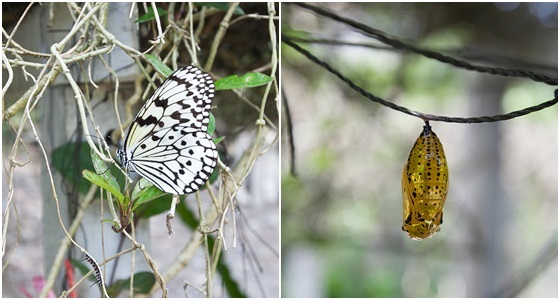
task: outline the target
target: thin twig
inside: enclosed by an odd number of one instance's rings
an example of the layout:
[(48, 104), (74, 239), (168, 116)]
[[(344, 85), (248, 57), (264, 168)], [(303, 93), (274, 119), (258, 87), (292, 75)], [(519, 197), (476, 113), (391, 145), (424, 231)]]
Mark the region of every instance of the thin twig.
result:
[(155, 17), (154, 18), (156, 22), (158, 34), (155, 41), (154, 41), (151, 43), (158, 44), (160, 43), (165, 44), (165, 39), (162, 29), (160, 21), (159, 13), (156, 6), (155, 2), (151, 2), (151, 4), (153, 11)]
[(194, 4), (191, 2), (188, 3), (189, 10), (186, 18), (188, 19), (189, 25), (190, 39), (191, 43), (190, 48), (188, 46), (187, 49), (190, 49), (189, 52), (191, 54), (192, 64), (194, 65), (198, 65), (198, 58), (196, 54), (197, 52), (196, 42), (194, 36), (194, 31), (193, 33), (194, 28), (193, 21), (193, 8)]
[(282, 86), (282, 95), (283, 103), (282, 107), (284, 108), (285, 114), (284, 113), (285, 119), (285, 135), (288, 139), (286, 143), (288, 144), (290, 156), (290, 174), (295, 177), (297, 177), (296, 166), (295, 146), (293, 132), (293, 127), (289, 105), (286, 94)]
[[(8, 77), (5, 83), (2, 88), (2, 99), (4, 99), (5, 95), (13, 80), (13, 72), (11, 64), (4, 51), (2, 51), (2, 61), (4, 64), (8, 74)], [(4, 101), (2, 101), (1, 108), (2, 112), (4, 112)]]
[[(52, 83), (57, 77), (60, 72), (60, 67), (56, 68), (52, 68), (48, 76), (39, 76), (40, 79), (33, 85), (13, 104), (5, 111), (3, 111), (3, 120), (8, 120), (16, 114), (22, 109), (24, 108), (29, 100), (30, 99), (35, 96), (35, 93), (41, 90), (48, 84)], [(46, 69), (47, 64), (46, 63), (44, 70)]]
[[(120, 252), (106, 259), (101, 263), (97, 263), (100, 267), (105, 265), (109, 262), (126, 254), (132, 252), (137, 248), (133, 247), (126, 250)], [(90, 270), (88, 273), (84, 274), (82, 278), (79, 280), (65, 292), (68, 294), (78, 287), (82, 282), (90, 277), (94, 272), (94, 270)]]
[(14, 27), (10, 35), (3, 46), (4, 47), (8, 48), (10, 44), (13, 37), (17, 31), (20, 25), (23, 21), (25, 18), (25, 17), (30, 9), (35, 3), (29, 3), (22, 15)]
[(122, 233), (131, 241), (134, 246), (135, 247), (141, 251), (145, 258), (145, 260), (150, 268), (151, 268), (158, 283), (162, 291), (162, 298), (166, 298), (168, 293), (168, 290), (164, 279), (159, 272), (156, 264), (149, 254), (146, 250), (144, 244), (139, 243), (130, 236), (126, 230), (123, 230)]
[(197, 203), (199, 214), (199, 230), (202, 234), (202, 239), (203, 249), (205, 254), (206, 268), (205, 266), (207, 280), (206, 281), (206, 295), (208, 298), (212, 298), (212, 283), (213, 275), (211, 267), (211, 260), (209, 251), (208, 238), (207, 232), (208, 232), (207, 224), (202, 208), (202, 203), (200, 197), (200, 193), (196, 192), (195, 196)]
[(235, 10), (239, 6), (239, 2), (232, 2), (222, 21), (212, 43), (206, 64), (204, 68), (206, 70), (210, 70), (213, 64), (215, 57), (217, 53), (217, 50), (226, 31), (229, 25), (230, 20)]
[[(193, 231), (193, 233), (189, 241), (174, 260), (174, 264), (165, 271), (162, 278), (166, 281), (170, 280), (179, 274), (189, 263), (194, 256), (196, 252), (199, 248), (202, 242), (203, 234), (200, 230)], [(215, 209), (211, 209), (206, 212), (205, 219), (208, 220), (215, 220), (218, 216), (218, 211)], [(151, 295), (155, 293), (160, 287), (156, 285), (154, 285), (148, 294)]]
[(73, 244), (83, 252), (87, 254), (87, 251), (73, 240), (73, 236), (78, 229), (85, 215), (86, 210), (95, 198), (94, 196), (97, 189), (93, 184), (84, 199), (84, 200), (80, 205), (73, 221), (68, 230), (68, 232), (64, 226), (60, 212), (59, 202), (58, 200), (52, 179), (50, 168), (47, 166), (49, 176), (51, 179), (51, 187), (53, 190), (53, 196), (55, 196), (55, 202), (57, 209), (58, 218), (62, 228), (66, 235), (60, 242), (60, 246), (55, 257), (44, 287), (39, 297), (45, 297), (48, 292), (53, 286), (58, 273), (58, 271), (71, 244)]

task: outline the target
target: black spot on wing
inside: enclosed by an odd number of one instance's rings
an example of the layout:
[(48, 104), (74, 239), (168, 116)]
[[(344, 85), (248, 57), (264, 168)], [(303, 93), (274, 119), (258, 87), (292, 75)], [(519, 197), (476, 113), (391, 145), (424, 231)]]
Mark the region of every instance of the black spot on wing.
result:
[(137, 116), (137, 117), (135, 120), (136, 123), (140, 126), (142, 126), (155, 125), (159, 123), (159, 121), (155, 116), (151, 115), (143, 119), (141, 116)]
[(161, 107), (165, 108), (168, 107), (168, 99), (164, 98), (156, 97), (153, 103), (154, 103), (156, 107)]

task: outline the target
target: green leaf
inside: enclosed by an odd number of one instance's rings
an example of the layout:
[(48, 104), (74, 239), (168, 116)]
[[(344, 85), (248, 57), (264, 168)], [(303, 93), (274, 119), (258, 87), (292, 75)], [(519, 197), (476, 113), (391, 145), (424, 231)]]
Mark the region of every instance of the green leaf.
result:
[(221, 90), (241, 88), (247, 88), (259, 86), (264, 85), (272, 81), (273, 78), (264, 74), (260, 73), (256, 73), (252, 72), (253, 73), (248, 73), (240, 77), (236, 75), (232, 75), (221, 79), (215, 82), (216, 90)]
[(80, 175), (81, 170), (86, 169), (94, 169), (91, 159), (90, 152), (90, 148), (88, 144), (84, 142), (80, 142), (78, 143), (69, 143), (61, 145), (52, 151), (52, 162), (56, 170), (60, 172), (65, 179), (74, 186), (76, 186), (81, 194), (86, 194), (90, 188), (91, 184)]
[[(133, 275), (133, 292), (140, 294), (147, 294), (155, 283), (156, 282), (155, 277), (151, 272), (140, 272)], [(115, 297), (123, 291), (128, 291), (130, 284), (130, 278), (118, 280), (107, 290), (111, 290), (110, 296)]]
[(225, 139), (225, 136), (221, 136), (223, 137), (219, 137), (215, 139), (213, 139), (213, 140), (216, 145), (220, 143), (221, 141)]
[(89, 170), (83, 170), (82, 173), (83, 177), (87, 180), (95, 184), (111, 193), (112, 195), (116, 197), (119, 202), (122, 203), (124, 202), (124, 195), (120, 193), (121, 192), (117, 189), (116, 189), (108, 182), (101, 176)]
[(142, 177), (140, 177), (140, 178), (137, 182), (133, 190), (131, 197), (131, 199), (135, 200), (141, 196), (144, 193), (151, 187), (154, 185)]
[(150, 183), (145, 179), (141, 178), (136, 185), (134, 189), (132, 194), (132, 198), (134, 202), (132, 210), (134, 211), (137, 207), (143, 204), (147, 203), (160, 197), (166, 195), (166, 193), (158, 189), (157, 187)]
[[(139, 272), (134, 275), (133, 289), (136, 293), (140, 293), (145, 294), (149, 292), (151, 288), (155, 283), (155, 276), (150, 272)], [(128, 279), (128, 285), (130, 284)]]
[[(141, 23), (150, 21), (155, 19), (155, 15), (152, 6), (149, 6), (146, 13), (142, 16), (138, 18), (135, 22), (137, 23)], [(159, 16), (161, 17), (167, 15), (167, 11), (161, 8), (157, 7), (157, 11)]]
[(166, 64), (157, 57), (153, 55), (149, 54), (145, 54), (145, 57), (148, 61), (158, 72), (166, 77), (166, 78), (170, 76), (173, 72), (173, 70), (169, 68)]
[[(73, 142), (71, 143), (63, 144), (52, 151), (52, 162), (56, 170), (60, 172), (65, 180), (77, 188), (80, 193), (85, 195), (88, 191), (92, 183), (79, 174), (85, 169), (91, 170), (95, 169), (92, 159), (91, 151), (88, 142)], [(117, 167), (111, 164), (108, 172), (104, 166), (101, 166), (101, 170), (106, 170), (99, 173), (109, 177), (109, 174), (119, 174), (121, 173)], [(125, 176), (122, 175), (117, 177), (117, 186), (114, 182), (110, 184), (117, 188), (124, 185), (125, 180)], [(96, 196), (100, 196), (98, 192)]]
[(210, 135), (212, 135), (214, 132), (216, 127), (215, 124), (215, 118), (211, 112), (210, 113), (210, 119), (209, 121), (207, 133)]
[[(226, 2), (195, 2), (195, 6), (203, 6), (216, 8), (216, 9), (225, 11), (229, 10), (230, 4)], [(236, 15), (245, 15), (245, 12), (240, 8), (242, 7), (237, 6), (234, 11), (235, 16)]]
[(120, 187), (118, 182), (117, 180), (110, 171), (110, 169), (108, 165), (98, 156), (96, 152), (92, 150), (91, 153), (91, 158), (95, 169), (97, 174), (101, 176), (116, 190), (120, 191)]
[[(147, 202), (143, 204), (138, 206), (135, 210), (135, 217), (142, 218), (146, 219), (170, 210), (172, 199), (172, 195), (168, 194), (165, 194), (156, 201)], [(184, 199), (183, 195), (180, 199)]]

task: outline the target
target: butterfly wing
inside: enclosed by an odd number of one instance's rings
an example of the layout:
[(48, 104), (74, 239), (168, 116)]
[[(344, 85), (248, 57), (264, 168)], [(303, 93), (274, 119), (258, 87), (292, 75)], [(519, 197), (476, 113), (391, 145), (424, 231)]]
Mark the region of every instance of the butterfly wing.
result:
[(118, 154), (122, 163), (128, 169), (136, 172), (165, 192), (178, 195), (194, 192), (207, 181), (216, 165), (217, 155), (216, 147), (210, 136), (206, 132), (208, 127), (211, 104), (214, 93), (214, 83), (210, 76), (194, 66), (187, 66), (176, 71), (165, 80), (144, 105), (131, 125), (125, 141), (125, 146)]
[(147, 148), (138, 147), (131, 162), (131, 166), (137, 173), (151, 182), (164, 192), (179, 195), (191, 193), (199, 189), (208, 179), (211, 175), (216, 165), (217, 155), (216, 147), (210, 136), (206, 132), (198, 131), (188, 128), (176, 127), (163, 133), (158, 132), (153, 137), (158, 137), (157, 146), (151, 148)]
[(192, 66), (188, 66), (177, 70), (171, 74), (146, 102), (135, 118), (130, 127), (125, 143), (125, 147), (132, 145), (138, 145), (140, 140), (151, 134), (155, 131), (159, 131), (174, 126), (180, 126), (192, 128), (202, 131), (206, 131), (208, 126), (211, 103), (214, 96), (214, 84), (211, 77), (196, 67)]

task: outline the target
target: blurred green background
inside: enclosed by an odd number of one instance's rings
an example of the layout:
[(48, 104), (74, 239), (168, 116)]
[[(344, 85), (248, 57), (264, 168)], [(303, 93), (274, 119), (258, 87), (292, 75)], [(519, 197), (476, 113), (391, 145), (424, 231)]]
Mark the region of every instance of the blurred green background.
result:
[[(291, 159), (286, 132), (286, 116), (282, 120), (282, 296), (288, 297), (558, 297), (557, 229), (558, 225), (558, 105), (529, 115), (502, 122), (471, 124), (430, 122), (444, 147), (449, 165), (450, 184), (441, 231), (425, 241), (412, 241), (402, 230), (401, 175), (407, 156), (424, 125), (421, 120), (369, 101), (335, 77), (288, 46), (282, 44), (282, 87), (290, 109), (293, 132), (297, 178), (289, 174)], [(423, 3), (313, 3), (422, 47), (444, 52), (479, 64), (536, 71), (557, 78), (557, 3), (471, 3), (467, 4)], [(525, 79), (495, 76), (462, 70), (409, 52), (352, 46), (298, 43), (330, 64), (369, 92), (384, 99), (423, 113), (463, 117), (501, 114), (535, 105), (553, 98), (555, 87)], [(288, 36), (323, 38), (383, 45), (344, 25), (317, 15), (296, 5), (282, 3), (282, 32)]]

